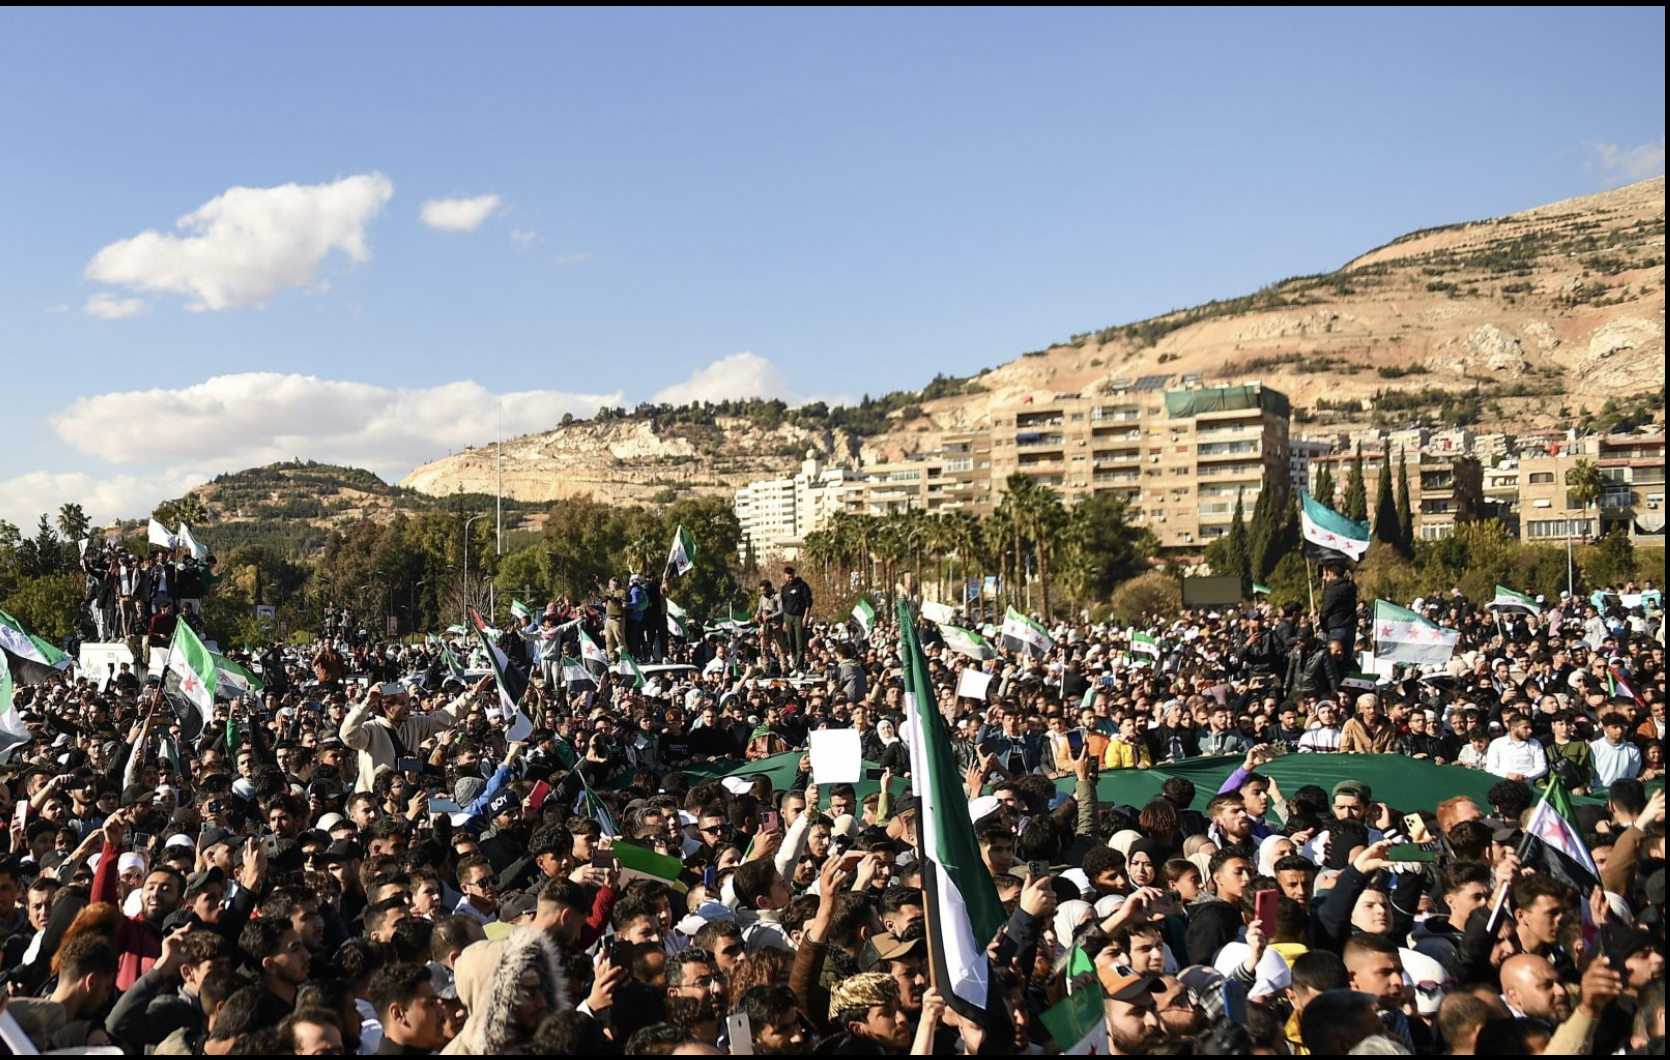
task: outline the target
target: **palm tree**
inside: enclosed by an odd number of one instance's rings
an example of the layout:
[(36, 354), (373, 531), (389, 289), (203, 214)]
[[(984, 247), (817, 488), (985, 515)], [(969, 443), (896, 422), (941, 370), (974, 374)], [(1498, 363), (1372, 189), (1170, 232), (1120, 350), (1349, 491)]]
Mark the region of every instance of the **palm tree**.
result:
[(1017, 472), (1009, 477), (1006, 496), (999, 508), (1007, 507), (1012, 530), (1017, 569), (1022, 565), (1022, 542), (1029, 544), (1037, 567), (1043, 615), (1049, 617), (1049, 561), (1058, 533), (1065, 524), (1065, 510), (1055, 493), (1024, 474)]
[[(1578, 459), (1565, 475), (1565, 482), (1570, 500), (1575, 500), (1581, 504), (1584, 515), (1584, 525), (1588, 526), (1588, 514), (1590, 507), (1601, 498), (1604, 480), (1601, 470), (1595, 463), (1586, 459)], [(1593, 536), (1599, 538), (1598, 530)]]
[(86, 536), (92, 522), (78, 503), (65, 503), (60, 507), (56, 522), (57, 528), (66, 541), (74, 543)]

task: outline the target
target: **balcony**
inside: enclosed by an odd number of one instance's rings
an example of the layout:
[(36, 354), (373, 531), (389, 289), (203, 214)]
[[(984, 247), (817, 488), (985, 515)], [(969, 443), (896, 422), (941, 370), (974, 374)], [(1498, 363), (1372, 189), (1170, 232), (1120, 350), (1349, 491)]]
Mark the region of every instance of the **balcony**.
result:
[(1242, 442), (1208, 442), (1198, 444), (1196, 452), (1197, 458), (1202, 460), (1232, 458), (1256, 454), (1260, 452), (1260, 443), (1256, 441), (1244, 441)]
[(1046, 434), (1026, 432), (1016, 434), (1016, 445), (1020, 448), (1045, 447), (1062, 448), (1065, 443), (1064, 435), (1057, 433)]

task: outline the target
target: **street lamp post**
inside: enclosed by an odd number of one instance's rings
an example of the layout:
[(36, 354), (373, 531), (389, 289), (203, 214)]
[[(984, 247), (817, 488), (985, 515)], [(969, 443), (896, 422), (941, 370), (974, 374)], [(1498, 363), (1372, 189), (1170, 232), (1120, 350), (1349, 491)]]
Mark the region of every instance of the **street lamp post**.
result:
[(468, 538), (470, 525), (475, 521), (489, 517), (486, 512), (469, 517), (465, 522), (463, 544), (462, 584), (463, 588), (462, 594), (465, 607), (463, 617), (465, 628), (469, 629), (469, 617), (468, 612), (471, 594), (468, 579), (468, 565), (469, 555)]
[(409, 613), (414, 633), (418, 622), (418, 616), (416, 598), (418, 589), (427, 583), (427, 579), (421, 579), (412, 584), (410, 588), (410, 600)]

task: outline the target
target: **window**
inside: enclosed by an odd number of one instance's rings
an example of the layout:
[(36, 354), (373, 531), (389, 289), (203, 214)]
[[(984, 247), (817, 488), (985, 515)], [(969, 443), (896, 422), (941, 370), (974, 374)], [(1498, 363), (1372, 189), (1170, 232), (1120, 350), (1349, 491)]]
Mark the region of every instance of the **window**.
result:
[(1529, 477), (1529, 483), (1533, 485), (1544, 484), (1552, 484), (1554, 480), (1554, 474), (1551, 472), (1532, 472)]
[(1527, 523), (1527, 536), (1533, 539), (1562, 539), (1568, 536), (1578, 538), (1589, 536), (1591, 523), (1585, 519), (1554, 519), (1552, 520), (1532, 520)]

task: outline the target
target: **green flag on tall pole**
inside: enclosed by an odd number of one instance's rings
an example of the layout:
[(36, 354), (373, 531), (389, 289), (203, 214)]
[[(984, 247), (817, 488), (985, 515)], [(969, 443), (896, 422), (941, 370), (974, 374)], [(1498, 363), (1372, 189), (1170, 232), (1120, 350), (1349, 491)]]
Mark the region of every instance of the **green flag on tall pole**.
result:
[(909, 742), (913, 789), (920, 800), (917, 827), (930, 946), (930, 980), (960, 1012), (983, 1012), (988, 1002), (989, 970), (985, 950), (1004, 923), (1005, 915), (976, 842), (961, 770), (957, 766), (950, 733), (939, 709), (908, 601), (898, 604), (899, 653), (904, 670), (904, 714), (913, 734)]

